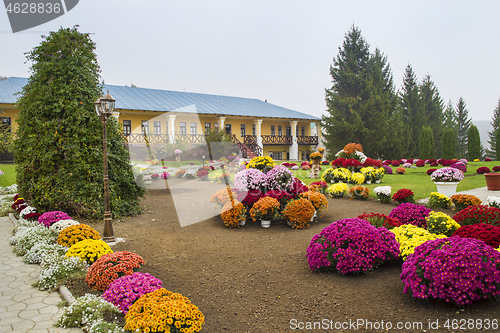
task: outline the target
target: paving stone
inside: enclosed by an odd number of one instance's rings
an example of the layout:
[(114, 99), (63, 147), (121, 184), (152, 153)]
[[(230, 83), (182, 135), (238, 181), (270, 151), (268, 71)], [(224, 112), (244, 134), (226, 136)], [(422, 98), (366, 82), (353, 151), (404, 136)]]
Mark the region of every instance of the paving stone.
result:
[[(11, 325), (21, 323), (26, 320), (24, 319), (22, 319), (17, 316), (17, 313), (16, 315), (11, 317), (5, 318), (2, 319), (1, 322), (2, 325)], [(30, 328), (34, 326), (34, 321), (33, 323), (32, 321), (33, 325), (28, 328)]]
[(32, 295), (28, 293), (23, 293), (21, 292), (16, 295), (11, 297), (12, 300), (16, 302), (22, 302), (28, 299), (32, 299)]
[(9, 301), (14, 303), (10, 305), (7, 305), (7, 311), (21, 311), (27, 308), (27, 304), (26, 304), (22, 302), (17, 302)]
[(24, 320), (21, 322), (12, 324), (12, 327), (15, 332), (19, 332), (26, 331), (34, 327), (35, 325), (35, 323), (33, 321), (29, 320)]
[[(7, 290), (3, 291), (0, 291), (0, 296), (11, 296), (18, 295), (21, 291), (20, 289), (14, 288), (10, 288), (6, 287), (5, 289)], [(0, 303), (1, 305), (1, 301)]]
[(29, 319), (34, 321), (35, 323), (36, 321), (37, 320), (33, 318), (41, 314), (37, 311), (39, 310), (29, 310), (25, 309), (25, 310), (19, 312), (18, 314), (19, 318), (24, 319)]
[(56, 313), (58, 313), (59, 309), (57, 306), (53, 305), (48, 305), (44, 307), (39, 309), (40, 314), (50, 314), (51, 316)]
[(18, 312), (16, 311), (8, 311), (0, 313), (0, 321), (9, 318), (14, 317), (18, 317)]

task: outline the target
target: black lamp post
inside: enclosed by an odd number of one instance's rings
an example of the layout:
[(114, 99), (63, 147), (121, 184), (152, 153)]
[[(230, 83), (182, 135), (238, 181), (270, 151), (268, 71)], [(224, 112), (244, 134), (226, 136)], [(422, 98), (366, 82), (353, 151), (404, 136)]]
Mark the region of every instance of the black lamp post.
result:
[(107, 148), (107, 121), (114, 109), (115, 105), (115, 101), (109, 93), (109, 92), (103, 97), (101, 97), (95, 101), (95, 106), (97, 114), (100, 118), (103, 126), (103, 161), (104, 199), (104, 229), (103, 240), (106, 242), (114, 242), (115, 240), (111, 219), (110, 204), (109, 194), (108, 173)]

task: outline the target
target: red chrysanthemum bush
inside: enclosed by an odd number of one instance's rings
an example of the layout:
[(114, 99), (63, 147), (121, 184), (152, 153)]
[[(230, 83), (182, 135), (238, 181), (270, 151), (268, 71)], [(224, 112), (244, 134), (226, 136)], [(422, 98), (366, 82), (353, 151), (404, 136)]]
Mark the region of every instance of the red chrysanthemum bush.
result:
[(461, 227), (454, 232), (452, 236), (456, 236), (464, 238), (472, 238), (484, 241), (487, 244), (497, 249), (500, 245), (500, 227), (482, 223), (478, 223), (471, 225), (466, 225)]
[(427, 175), (429, 175), (430, 176), (433, 172), (437, 170), (438, 169), (432, 168), (427, 170)]
[(462, 226), (475, 224), (482, 223), (500, 226), (500, 208), (490, 207), (486, 205), (471, 205), (464, 209), (454, 215), (453, 219)]
[(481, 174), (488, 173), (492, 171), (487, 167), (479, 167), (476, 171), (476, 173)]
[(446, 238), (428, 241), (416, 247), (414, 253), (408, 256), (402, 267), (401, 280), (405, 286), (404, 290), (405, 294), (410, 291), (415, 298), (443, 300), (461, 306), (471, 304), (483, 299), (492, 298), (500, 294), (500, 252), (487, 245), (483, 241), (457, 237)]
[(414, 198), (414, 194), (412, 190), (403, 188), (403, 189), (398, 190), (393, 196), (392, 199), (400, 204), (403, 203), (413, 203), (415, 202)]
[(391, 229), (395, 227), (402, 225), (397, 218), (391, 217), (384, 214), (376, 213), (366, 213), (366, 212), (363, 214), (358, 216), (357, 218), (361, 219), (366, 220), (371, 224), (376, 227), (384, 227), (387, 229)]
[(95, 290), (104, 291), (108, 288), (109, 284), (111, 283), (121, 276), (130, 275), (137, 271), (145, 263), (142, 257), (134, 253), (126, 251), (120, 251), (110, 254), (105, 254), (93, 263), (89, 268), (85, 280), (89, 287)]
[(495, 166), (491, 169), (495, 172), (499, 172), (500, 170), (500, 166)]

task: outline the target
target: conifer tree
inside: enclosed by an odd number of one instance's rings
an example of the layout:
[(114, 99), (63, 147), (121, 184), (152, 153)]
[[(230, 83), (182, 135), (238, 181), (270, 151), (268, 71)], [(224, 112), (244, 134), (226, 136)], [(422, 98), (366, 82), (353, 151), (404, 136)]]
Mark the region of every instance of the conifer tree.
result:
[(365, 154), (376, 157), (380, 156), (388, 146), (388, 142), (391, 138), (389, 131), (389, 117), (394, 108), (394, 90), (390, 68), (384, 55), (378, 49), (372, 56), (369, 51), (369, 46), (362, 36), (360, 30), (353, 26), (346, 34), (343, 44), (330, 69), (330, 74), (332, 78), (332, 87), (325, 90), (328, 115), (323, 116), (322, 123), (325, 133), (324, 137), (329, 150), (336, 152), (349, 142), (354, 142), (362, 144)]
[(492, 120), (490, 123), (492, 127), (492, 131), (488, 131), (489, 140), (488, 141), (490, 147), (487, 151), (487, 156), (491, 158), (496, 158), (497, 154), (496, 145), (497, 147), (496, 140), (498, 130), (500, 127), (500, 98), (497, 105), (497, 106), (494, 111), (493, 118), (492, 116)]
[(456, 111), (457, 119), (457, 156), (460, 158), (466, 158), (467, 154), (467, 146), (468, 132), (471, 125), (471, 119), (469, 118), (469, 114), (467, 109), (466, 104), (462, 97), (460, 97), (458, 102)]
[(433, 136), (437, 143), (435, 148), (439, 156), (441, 155), (441, 141), (443, 130), (443, 110), (444, 106), (438, 90), (433, 81), (431, 80), (430, 75), (426, 75), (419, 87), (419, 93), (425, 119), (425, 125), (431, 128)]
[(447, 128), (451, 128), (456, 129), (457, 123), (457, 118), (456, 111), (451, 101), (449, 101), (443, 113), (443, 125), (445, 129)]
[[(99, 218), (103, 215), (103, 151), (102, 124), (95, 111), (94, 102), (102, 93), (103, 88), (99, 83), (99, 75), (100, 71), (95, 54), (95, 45), (88, 34), (81, 33), (76, 28), (62, 28), (56, 32), (51, 32), (40, 44), (27, 54), (27, 59), (32, 62), (31, 74), (18, 102), (19, 109), (17, 139), (15, 143), (15, 156), (17, 164), (17, 182), (20, 194), (40, 212), (62, 210), (74, 217)], [(135, 183), (125, 139), (114, 116), (109, 118), (107, 130), (110, 198), (111, 210), (114, 217), (136, 214), (140, 211), (139, 200), (144, 191)]]
[(499, 161), (500, 161), (500, 130), (497, 130), (496, 135), (496, 160)]
[(449, 160), (455, 158), (456, 150), (456, 136), (455, 132), (453, 128), (446, 128), (444, 131), (443, 135), (442, 144), (442, 158), (445, 159)]
[(406, 68), (403, 80), (403, 85), (402, 90), (400, 93), (400, 98), (403, 118), (406, 128), (409, 141), (407, 149), (408, 156), (417, 156), (419, 152), (418, 148), (419, 142), (419, 135), (422, 128), (425, 123), (425, 114), (423, 111), (419, 94), (419, 89), (416, 77), (410, 64)]
[(431, 127), (425, 126), (422, 130), (420, 136), (420, 151), (419, 158), (424, 160), (429, 159), (433, 159), (434, 157), (435, 152), (433, 134)]
[(482, 147), (480, 139), (480, 135), (478, 129), (475, 125), (471, 124), (469, 128), (468, 135), (468, 139), (467, 143), (468, 149), (468, 159), (470, 160), (481, 159), (482, 151)]

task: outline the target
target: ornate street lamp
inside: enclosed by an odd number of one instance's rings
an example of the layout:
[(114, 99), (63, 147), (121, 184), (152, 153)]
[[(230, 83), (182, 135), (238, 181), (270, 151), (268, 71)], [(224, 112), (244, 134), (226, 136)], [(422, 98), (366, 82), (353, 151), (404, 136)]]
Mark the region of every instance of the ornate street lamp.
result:
[(108, 174), (107, 147), (107, 121), (114, 109), (115, 105), (115, 101), (108, 91), (106, 95), (97, 99), (95, 102), (95, 106), (97, 114), (100, 118), (103, 126), (103, 161), (104, 169), (103, 167), (104, 190), (104, 229), (103, 240), (106, 242), (115, 242), (111, 218), (109, 193)]

